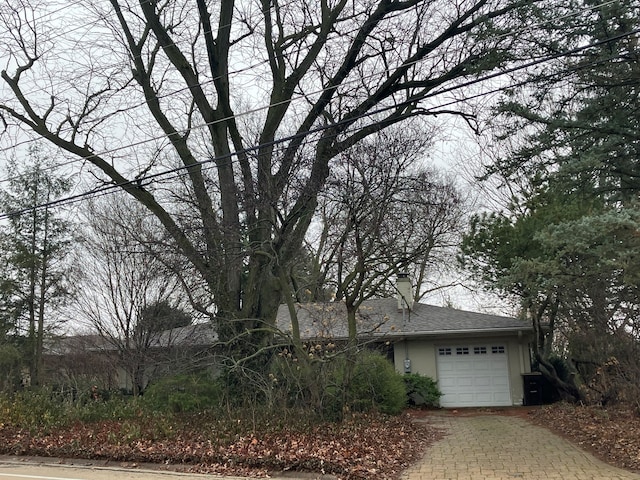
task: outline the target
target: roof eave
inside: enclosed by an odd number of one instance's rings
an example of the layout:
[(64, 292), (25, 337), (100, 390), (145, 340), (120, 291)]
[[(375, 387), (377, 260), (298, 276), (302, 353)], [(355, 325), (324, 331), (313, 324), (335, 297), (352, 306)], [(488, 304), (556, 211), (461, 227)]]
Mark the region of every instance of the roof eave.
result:
[[(497, 328), (475, 329), (444, 330), (430, 331), (419, 331), (405, 332), (399, 331), (358, 335), (358, 338), (362, 340), (380, 340), (417, 338), (451, 336), (475, 334), (484, 334), (482, 335), (493, 334), (497, 335), (506, 334), (534, 334), (531, 326), (525, 327), (511, 327)], [(331, 341), (345, 341), (349, 339), (345, 336), (337, 336), (333, 337), (308, 337), (301, 339), (306, 342)]]
[(526, 327), (504, 327), (477, 329), (452, 329), (423, 331), (401, 332), (390, 332), (386, 335), (394, 336), (409, 337), (421, 336), (419, 337), (434, 336), (453, 335), (476, 334), (492, 334), (515, 333), (533, 333), (532, 327), (528, 326)]

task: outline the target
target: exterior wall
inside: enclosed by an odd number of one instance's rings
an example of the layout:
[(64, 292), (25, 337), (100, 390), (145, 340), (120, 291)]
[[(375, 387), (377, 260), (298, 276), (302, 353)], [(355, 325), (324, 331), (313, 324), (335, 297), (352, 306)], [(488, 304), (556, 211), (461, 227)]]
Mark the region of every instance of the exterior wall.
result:
[(416, 373), (436, 379), (437, 377), (436, 351), (434, 341), (429, 339), (418, 339), (414, 340), (406, 340), (394, 343), (394, 362), (396, 370), (400, 373), (405, 373), (404, 362), (407, 357), (411, 362), (411, 373)]
[(458, 336), (431, 338), (413, 339), (397, 341), (394, 345), (394, 362), (396, 370), (401, 373), (406, 372), (404, 363), (406, 358), (410, 359), (411, 365), (411, 373), (418, 373), (432, 378), (437, 381), (437, 350), (439, 346), (483, 345), (496, 343), (506, 345), (508, 357), (510, 391), (513, 405), (523, 405), (524, 392), (522, 374), (531, 372), (529, 349), (529, 339), (527, 335), (497, 336), (480, 336), (456, 335)]

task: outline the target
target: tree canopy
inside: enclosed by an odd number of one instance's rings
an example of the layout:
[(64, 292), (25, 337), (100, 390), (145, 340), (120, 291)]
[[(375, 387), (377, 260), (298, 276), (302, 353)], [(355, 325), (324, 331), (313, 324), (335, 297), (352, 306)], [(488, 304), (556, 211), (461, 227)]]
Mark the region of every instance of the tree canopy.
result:
[(457, 115), (472, 123), (475, 112), (457, 96), (459, 89), (512, 61), (532, 1), (384, 0), (323, 0), (319, 2), (245, 2), (196, 0), (195, 7), (183, 0), (163, 2), (119, 0), (83, 2), (64, 9), (54, 9), (54, 4), (10, 0), (0, 11), (3, 86), (0, 101), (5, 140), (20, 137), (21, 132), (47, 139), (94, 176), (100, 188), (121, 187), (154, 214), (171, 237), (170, 247), (182, 253), (210, 289), (223, 338), (231, 338), (273, 320), (282, 296), (280, 269), (296, 258), (309, 227), (321, 192), (339, 154), (392, 125), (411, 120), (429, 125), (444, 115)]
[(501, 213), (476, 215), (463, 244), (462, 262), (481, 275), (486, 285), (522, 300), (523, 313), (533, 320), (538, 336), (536, 356), (546, 374), (571, 397), (580, 398), (575, 382), (562, 382), (549, 361), (552, 352), (561, 350), (579, 371), (581, 365), (604, 365), (623, 343), (638, 345), (640, 330), (636, 319), (640, 305), (638, 277), (640, 242), (638, 214), (640, 139), (638, 132), (640, 109), (638, 86), (640, 53), (637, 40), (640, 25), (638, 4), (622, 0), (603, 4), (587, 1), (579, 1), (571, 8), (583, 8), (585, 16), (560, 18), (540, 39), (541, 48), (565, 53), (548, 68), (529, 77), (527, 86), (510, 90), (498, 108), (495, 123), (505, 154), (487, 166), (485, 178), (495, 179), (514, 194)]

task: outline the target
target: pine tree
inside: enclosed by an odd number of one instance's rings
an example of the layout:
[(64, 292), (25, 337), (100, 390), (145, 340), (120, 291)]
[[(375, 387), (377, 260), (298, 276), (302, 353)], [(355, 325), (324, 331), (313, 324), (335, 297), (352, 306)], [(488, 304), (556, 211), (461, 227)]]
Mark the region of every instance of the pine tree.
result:
[[(606, 361), (612, 346), (629, 338), (640, 338), (640, 292), (639, 285), (640, 217), (638, 210), (640, 186), (640, 48), (638, 41), (640, 22), (640, 5), (629, 0), (601, 3), (590, 0), (579, 0), (568, 7), (573, 14), (560, 15), (561, 5), (546, 12), (558, 18), (544, 18), (538, 44), (549, 53), (558, 55), (557, 60), (529, 77), (526, 86), (512, 89), (498, 110), (499, 140), (504, 140), (507, 154), (487, 168), (487, 175), (498, 179), (514, 193), (511, 204), (498, 214), (477, 216), (463, 243), (462, 261), (482, 276), (485, 284), (520, 299), (524, 315), (532, 319), (538, 337), (535, 353), (543, 372), (572, 399), (580, 398), (580, 392), (570, 383), (562, 382), (549, 359), (558, 337), (554, 337), (554, 327), (561, 328), (563, 340), (575, 365)], [(589, 359), (579, 357), (588, 351)]]
[(69, 182), (53, 173), (53, 165), (38, 148), (32, 148), (29, 153), (29, 162), (20, 168), (15, 161), (9, 163), (8, 171), (9, 179), (7, 188), (0, 193), (0, 208), (7, 221), (0, 232), (0, 244), (2, 248), (2, 280), (0, 286), (0, 309), (5, 330), (12, 334), (15, 342), (22, 345), (24, 358), (27, 362), (32, 384), (37, 385), (41, 382), (44, 341), (46, 332), (54, 323), (51, 315), (56, 306), (69, 292), (64, 280), (65, 258), (70, 246), (70, 225), (47, 204), (69, 191)]

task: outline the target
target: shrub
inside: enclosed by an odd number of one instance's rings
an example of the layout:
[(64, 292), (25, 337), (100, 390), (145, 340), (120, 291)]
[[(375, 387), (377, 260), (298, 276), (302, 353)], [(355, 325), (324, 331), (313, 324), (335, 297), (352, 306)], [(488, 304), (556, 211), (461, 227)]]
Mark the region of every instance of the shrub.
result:
[(402, 376), (405, 384), (408, 403), (415, 406), (435, 407), (439, 407), (439, 401), (442, 394), (439, 390), (436, 383), (432, 378), (415, 373), (409, 373)]
[(90, 422), (102, 420), (121, 420), (135, 418), (139, 413), (141, 403), (138, 399), (131, 397), (125, 397), (119, 394), (102, 392), (98, 399), (90, 397), (90, 393), (80, 398), (72, 412), (73, 418), (83, 422)]
[(47, 389), (39, 389), (19, 392), (13, 395), (7, 396), (3, 396), (0, 402), (0, 423), (4, 423), (27, 429), (34, 430), (37, 428), (43, 428), (47, 430), (65, 424), (68, 418), (68, 412), (60, 398)]
[(396, 372), (394, 367), (390, 361), (379, 353), (365, 351), (358, 354), (351, 379), (348, 383), (347, 390), (348, 407), (355, 411), (366, 411), (374, 409), (386, 414), (398, 414), (406, 407), (406, 389), (401, 375)]
[(143, 403), (151, 409), (156, 411), (183, 412), (192, 412), (207, 409), (217, 405), (221, 396), (221, 387), (219, 382), (210, 378), (205, 372), (200, 374), (180, 375), (164, 378), (149, 386), (144, 392)]
[(88, 422), (103, 420), (121, 420), (134, 418), (139, 415), (140, 403), (134, 400), (115, 396), (106, 401), (103, 396), (98, 399), (90, 399), (90, 393), (85, 394), (74, 400), (69, 395), (65, 395), (47, 388), (20, 391), (12, 395), (0, 395), (0, 424), (10, 424), (17, 427), (26, 428), (33, 431), (42, 429), (46, 431), (64, 426), (77, 421)]

